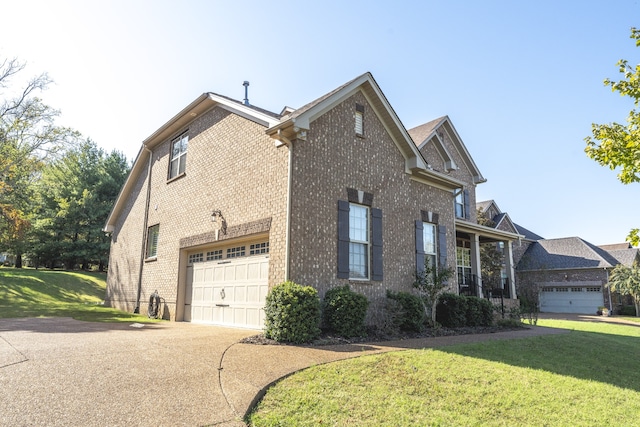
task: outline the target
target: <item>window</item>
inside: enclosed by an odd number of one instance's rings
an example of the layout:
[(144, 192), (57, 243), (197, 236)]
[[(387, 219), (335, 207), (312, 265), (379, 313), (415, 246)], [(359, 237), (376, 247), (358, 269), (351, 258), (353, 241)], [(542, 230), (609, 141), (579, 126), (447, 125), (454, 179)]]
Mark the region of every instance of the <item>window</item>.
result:
[(154, 225), (148, 228), (147, 237), (147, 241), (146, 258), (153, 258), (157, 257), (157, 253), (159, 233), (159, 224)]
[(198, 263), (198, 262), (202, 262), (204, 261), (204, 257), (203, 253), (199, 253), (195, 254), (190, 254), (188, 260), (189, 264)]
[(586, 290), (588, 292), (601, 292), (601, 288), (599, 287), (587, 287)]
[(361, 136), (365, 135), (364, 134), (363, 122), (364, 116), (364, 106), (359, 104), (356, 104), (355, 123), (355, 131), (356, 135)]
[(357, 279), (367, 279), (369, 275), (369, 223), (368, 219), (369, 213), (369, 209), (365, 206), (350, 204), (349, 207), (349, 277)]
[(226, 252), (226, 258), (233, 258), (245, 256), (245, 246), (242, 246), (238, 247), (228, 248)]
[(252, 244), (250, 246), (250, 255), (267, 254), (269, 253), (269, 242), (262, 242), (264, 243)]
[(423, 223), (423, 242), (424, 254), (425, 258), (424, 260), (425, 266), (427, 266), (434, 270), (434, 274), (437, 267), (436, 240), (436, 225), (429, 223)]
[(169, 179), (173, 178), (182, 174), (185, 172), (186, 162), (186, 158), (188, 142), (188, 136), (186, 132), (172, 142), (171, 153), (170, 168), (169, 175)]
[(363, 197), (360, 203), (338, 200), (337, 278), (344, 279), (383, 281), (383, 215), (380, 209), (371, 207), (372, 198)]
[(465, 240), (458, 240), (458, 244), (456, 248), (456, 259), (458, 278), (459, 283), (465, 284), (472, 280), (471, 253), (470, 242)]
[(572, 287), (571, 290), (571, 292), (583, 292), (583, 288), (581, 287)]
[(215, 250), (207, 252), (206, 257), (206, 259), (207, 261), (218, 260), (222, 259), (222, 250)]
[(466, 218), (465, 201), (465, 191), (461, 190), (456, 190), (458, 191), (455, 196), (455, 214), (457, 218)]

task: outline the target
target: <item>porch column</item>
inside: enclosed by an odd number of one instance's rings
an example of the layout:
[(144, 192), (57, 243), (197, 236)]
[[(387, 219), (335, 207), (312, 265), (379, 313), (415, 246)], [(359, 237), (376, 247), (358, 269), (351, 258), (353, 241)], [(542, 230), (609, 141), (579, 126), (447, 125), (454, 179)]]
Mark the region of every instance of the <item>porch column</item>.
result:
[(471, 263), (472, 273), (476, 276), (478, 283), (478, 296), (482, 298), (482, 285), (481, 270), (480, 247), (480, 236), (477, 234), (470, 234), (471, 246)]
[(516, 297), (515, 272), (514, 268), (513, 257), (512, 241), (507, 241), (505, 247), (505, 252), (504, 256), (506, 273), (508, 278), (510, 289), (510, 294), (511, 298), (515, 299)]

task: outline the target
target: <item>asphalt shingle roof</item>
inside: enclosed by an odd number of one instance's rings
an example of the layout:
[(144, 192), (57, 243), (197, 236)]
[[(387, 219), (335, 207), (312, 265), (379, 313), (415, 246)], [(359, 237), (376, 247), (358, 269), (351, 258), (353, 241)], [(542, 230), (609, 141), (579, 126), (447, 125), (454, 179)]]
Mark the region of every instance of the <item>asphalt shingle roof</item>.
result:
[(524, 235), (526, 240), (534, 240), (532, 241), (544, 240), (544, 238), (529, 230), (523, 227), (518, 224), (514, 223), (515, 228), (516, 227), (518, 234)]
[(618, 264), (618, 260), (606, 251), (591, 244), (578, 237), (571, 237), (567, 238), (540, 240), (531, 245), (519, 263), (518, 269), (522, 270), (555, 269), (607, 268), (611, 268)]
[(631, 267), (635, 261), (639, 258), (638, 253), (638, 248), (631, 248), (627, 249), (608, 250), (607, 252), (616, 259), (619, 263), (624, 265), (628, 267)]

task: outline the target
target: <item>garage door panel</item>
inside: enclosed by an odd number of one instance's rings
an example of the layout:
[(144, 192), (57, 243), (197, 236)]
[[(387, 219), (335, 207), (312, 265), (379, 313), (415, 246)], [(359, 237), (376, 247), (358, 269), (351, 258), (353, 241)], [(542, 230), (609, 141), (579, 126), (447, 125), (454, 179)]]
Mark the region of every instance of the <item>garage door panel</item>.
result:
[(245, 257), (229, 260), (198, 263), (193, 264), (193, 274), (191, 310), (191, 321), (201, 323), (207, 323), (258, 329), (264, 327), (264, 306), (268, 289), (268, 269), (269, 261), (267, 257)]
[(547, 284), (542, 287), (540, 295), (540, 308), (541, 312), (557, 313), (567, 313), (594, 314), (599, 306), (603, 306), (603, 299), (602, 286), (597, 282), (586, 282), (582, 283), (577, 283), (572, 286), (553, 286), (553, 284)]

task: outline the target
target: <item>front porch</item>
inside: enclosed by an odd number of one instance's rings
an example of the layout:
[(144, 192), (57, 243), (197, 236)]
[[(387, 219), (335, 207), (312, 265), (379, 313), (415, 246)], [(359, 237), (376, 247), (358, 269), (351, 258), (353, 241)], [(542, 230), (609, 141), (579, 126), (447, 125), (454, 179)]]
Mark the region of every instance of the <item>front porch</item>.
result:
[[(459, 294), (490, 299), (498, 298), (503, 299), (517, 299), (513, 255), (513, 242), (524, 237), (514, 233), (504, 231), (458, 219), (456, 223), (456, 274)], [(484, 267), (481, 248), (485, 245), (485, 254)], [(487, 246), (489, 247), (493, 260), (486, 255)], [(493, 261), (493, 272), (489, 273), (492, 268), (487, 266)]]

